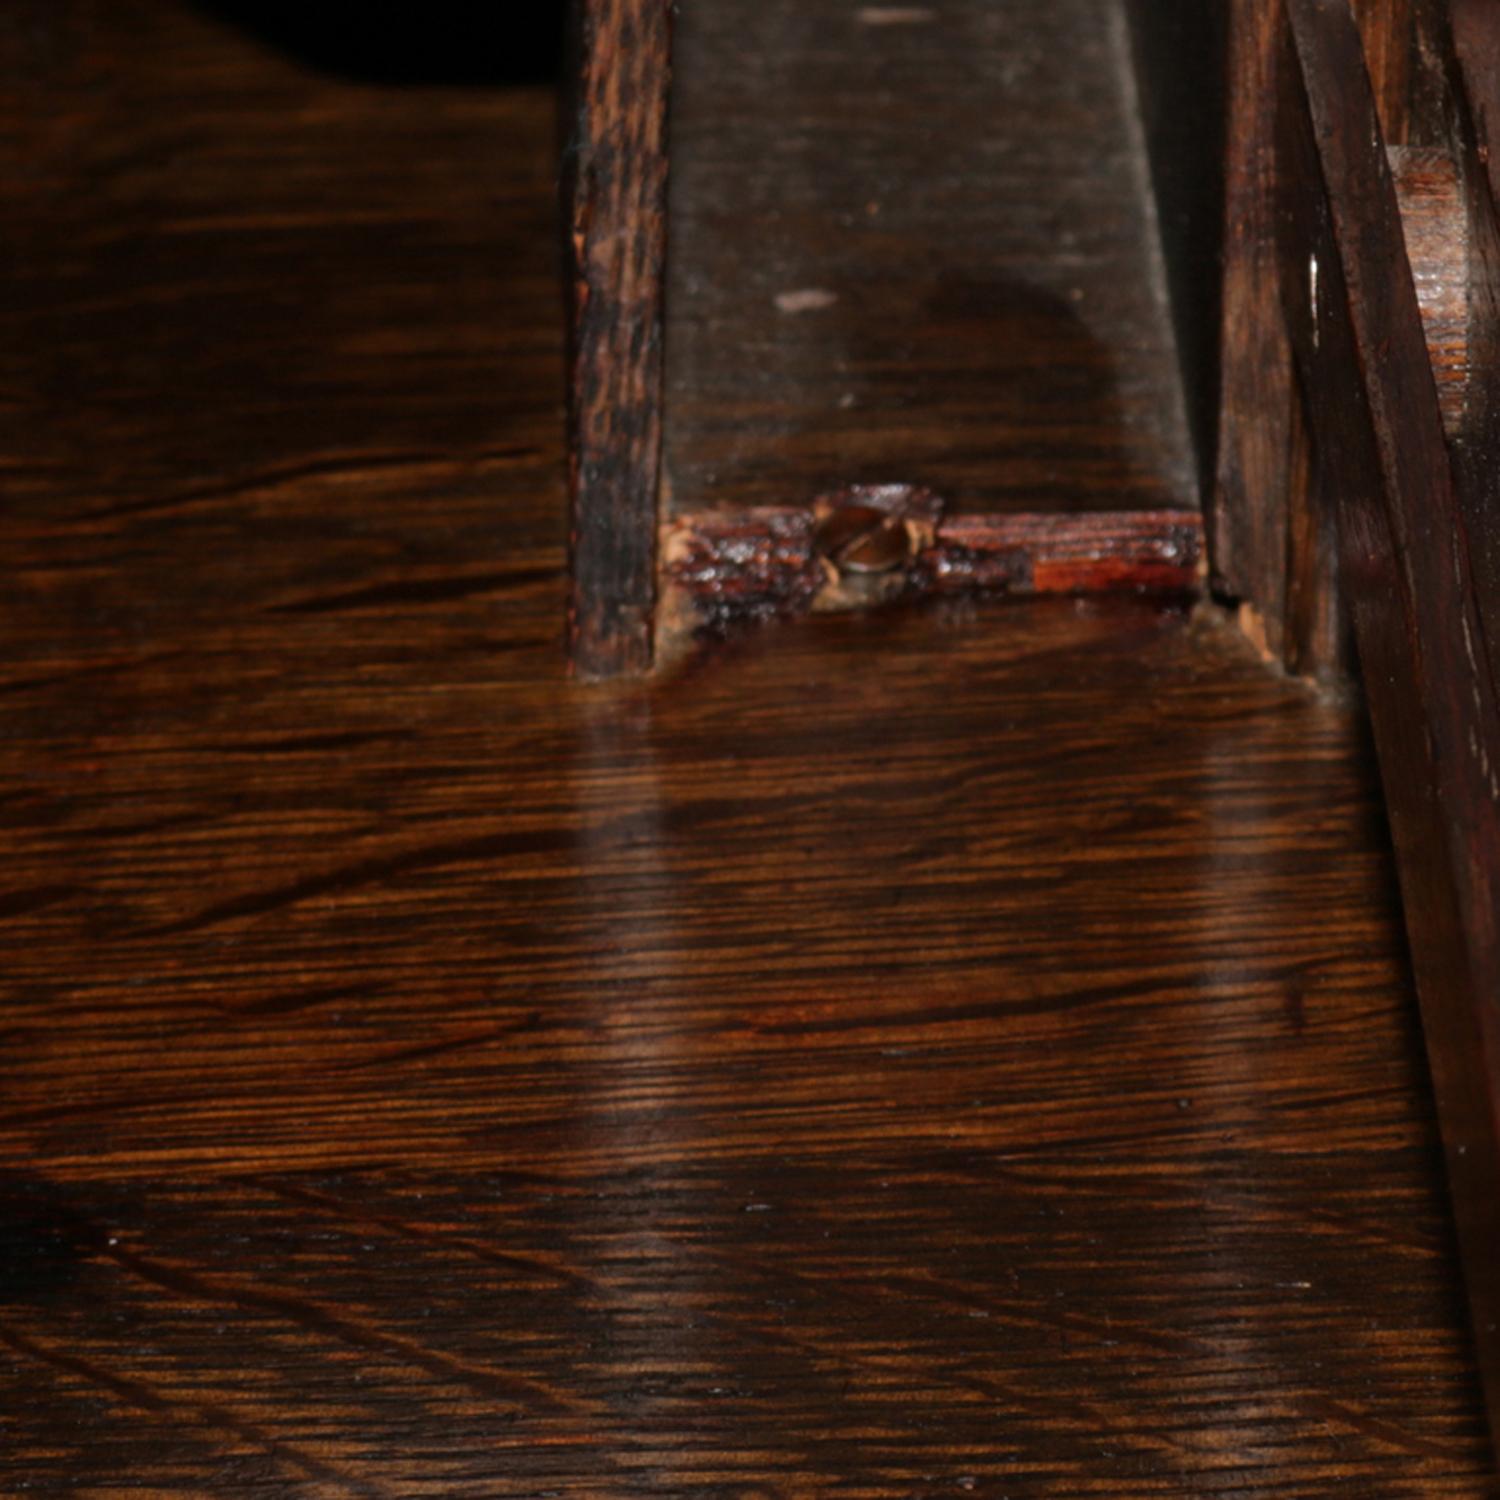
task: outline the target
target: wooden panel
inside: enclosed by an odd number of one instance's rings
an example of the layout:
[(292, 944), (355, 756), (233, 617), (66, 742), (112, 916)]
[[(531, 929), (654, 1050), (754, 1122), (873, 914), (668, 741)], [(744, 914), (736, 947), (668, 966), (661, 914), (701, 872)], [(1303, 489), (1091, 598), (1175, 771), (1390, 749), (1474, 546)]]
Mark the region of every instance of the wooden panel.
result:
[(859, 0), (694, 0), (678, 17), (669, 310), (667, 463), (673, 514), (714, 505), (808, 505), (817, 494), (850, 483), (906, 483), (936, 490), (955, 511), (1195, 507), (1195, 472), (1156, 237), (1123, 8), (1119, 0), (952, 0), (940, 5), (871, 5)]
[(1487, 1370), (1493, 1426), (1500, 1433), (1500, 1069), (1500, 724), (1485, 640), (1485, 621), (1500, 619), (1478, 588), (1470, 563), (1469, 522), (1456, 490), (1393, 185), (1355, 27), (1347, 7), (1322, 0), (1289, 0), (1297, 60), (1285, 65), (1281, 101), (1285, 284), (1292, 332), (1305, 381), (1323, 485), (1339, 504), (1343, 580), (1348, 588), (1401, 873), (1403, 898), (1444, 1133), (1482, 1362)]
[(571, 271), (571, 343), (569, 372), (571, 511), (569, 646), (575, 668), (587, 677), (642, 671), (651, 665), (661, 444), (667, 160), (666, 117), (670, 75), (670, 0), (577, 0), (569, 76), (577, 97), (567, 108), (574, 124), (566, 155), (565, 199)]

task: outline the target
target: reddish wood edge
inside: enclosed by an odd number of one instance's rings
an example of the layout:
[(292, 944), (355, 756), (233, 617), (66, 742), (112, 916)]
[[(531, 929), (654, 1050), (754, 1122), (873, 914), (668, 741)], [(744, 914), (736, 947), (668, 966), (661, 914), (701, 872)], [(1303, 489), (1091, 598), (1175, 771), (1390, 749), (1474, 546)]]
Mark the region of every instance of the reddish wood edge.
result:
[(666, 613), (675, 628), (718, 628), (751, 618), (857, 608), (891, 600), (978, 593), (1028, 595), (1142, 592), (1195, 595), (1202, 584), (1203, 524), (1200, 514), (1185, 511), (969, 514), (918, 523), (917, 541), (906, 567), (872, 581), (844, 578), (816, 552), (816, 508), (760, 507), (709, 510), (678, 516), (663, 529), (663, 584), (670, 601)]

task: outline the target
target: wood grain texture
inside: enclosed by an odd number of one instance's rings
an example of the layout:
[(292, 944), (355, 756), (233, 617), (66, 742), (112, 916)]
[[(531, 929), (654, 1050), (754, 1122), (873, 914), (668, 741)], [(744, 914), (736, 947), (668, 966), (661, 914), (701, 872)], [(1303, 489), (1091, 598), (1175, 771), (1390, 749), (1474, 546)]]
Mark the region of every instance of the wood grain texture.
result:
[[(1346, 679), (1353, 667), (1347, 615), (1339, 596), (1334, 518), (1313, 486), (1308, 443), (1279, 304), (1275, 122), (1284, 10), (1279, 0), (1242, 0), (1230, 14), (1229, 71), (1222, 354), (1223, 368), (1217, 479), (1207, 513), (1214, 587), (1241, 604), (1241, 622), (1262, 651), (1295, 673), (1335, 683)], [(1352, 62), (1368, 78), (1392, 161), (1448, 431), (1463, 432), (1476, 360), (1471, 350), (1470, 259), (1474, 217), (1444, 124), (1447, 84), (1442, 63), (1447, 25), (1444, 0), (1352, 0), (1350, 7), (1361, 45)]]
[(1463, 179), (1450, 149), (1395, 146), (1389, 149), (1390, 170), (1401, 219), (1404, 240), (1446, 433), (1460, 442), (1466, 433), (1470, 366), (1470, 279), (1471, 257), (1469, 218)]
[(1213, 583), (1220, 595), (1239, 602), (1247, 632), (1272, 660), (1292, 664), (1306, 676), (1338, 677), (1344, 667), (1338, 632), (1325, 624), (1340, 617), (1335, 572), (1312, 490), (1307, 446), (1300, 428), (1291, 356), (1280, 308), (1280, 269), (1276, 238), (1275, 102), (1281, 21), (1278, 0), (1233, 0), (1229, 13), (1227, 135), (1219, 441), (1215, 487), (1206, 509)]
[(914, 1497), (1494, 1497), (1374, 779), (1352, 714), (1266, 672), (1227, 630), (1137, 601), (964, 604), (770, 627), (654, 683), (580, 685), (563, 671), (566, 484), (551, 109), (545, 96), (368, 90), (315, 79), (158, 0), (18, 0), (21, 23), (0, 33), (15, 114), (0, 129), (16, 211), (0, 323), (7, 420), (0, 765), (5, 965), (0, 977), (0, 1493), (39, 1496)]
[(667, 174), (667, 112), (671, 70), (671, 6), (668, 0), (575, 0), (570, 78), (576, 95), (568, 106), (573, 132), (566, 154), (565, 193), (572, 286), (569, 372), (571, 501), (569, 639), (572, 662), (581, 675), (598, 678), (645, 670), (651, 665), (661, 453)]
[[(676, 517), (663, 534), (664, 618), (676, 632), (721, 631), (746, 621), (948, 596), (1030, 596), (1060, 594), (1157, 593), (1186, 599), (1199, 593), (1203, 555), (1201, 518), (1188, 512), (980, 513), (944, 517), (939, 499), (922, 490), (916, 494), (937, 504), (908, 518), (902, 503), (911, 492), (896, 486), (893, 491), (854, 490), (830, 497), (812, 508), (719, 509)], [(820, 515), (839, 511), (841, 503), (878, 516), (867, 502), (891, 495), (890, 514), (900, 535), (890, 567), (873, 572), (846, 569), (820, 545)]]
[(1453, 5), (1447, 46), (1433, 48), (1446, 64), (1444, 141), (1460, 176), (1468, 256), (1469, 370), (1464, 427), (1454, 455), (1462, 471), (1461, 497), (1474, 515), (1470, 528), (1471, 562), (1485, 597), (1500, 598), (1500, 527), (1493, 524), (1500, 507), (1500, 405), (1500, 173), (1495, 157), (1500, 119), (1500, 23), (1493, 9), (1462, 1)]
[(1351, 0), (1351, 5), (1360, 33), (1363, 53), (1386, 145), (1397, 147), (1408, 144), (1413, 103), (1416, 38), (1415, 12), (1419, 0)]
[[(1470, 516), (1456, 488), (1391, 173), (1349, 8), (1326, 0), (1288, 0), (1295, 47), (1284, 70), (1280, 115), (1285, 192), (1284, 249), (1289, 318), (1309, 403), (1323, 484), (1339, 503), (1342, 571), (1349, 593), (1397, 850), (1408, 928), (1446, 1144), (1482, 1365), (1488, 1374), (1492, 1426), (1500, 1433), (1500, 1058), (1500, 866), (1500, 717), (1486, 640), (1500, 601), (1486, 596), (1470, 564)], [(1315, 262), (1321, 269), (1313, 297), (1306, 267)]]
[(949, 0), (942, 5), (868, 5), (859, 0), (697, 0), (677, 18), (668, 318), (666, 467), (670, 515), (718, 506), (808, 506), (816, 495), (849, 483), (911, 483), (949, 496), (956, 511), (1198, 508), (1196, 472), (1166, 291), (1123, 7), (1116, 1)]

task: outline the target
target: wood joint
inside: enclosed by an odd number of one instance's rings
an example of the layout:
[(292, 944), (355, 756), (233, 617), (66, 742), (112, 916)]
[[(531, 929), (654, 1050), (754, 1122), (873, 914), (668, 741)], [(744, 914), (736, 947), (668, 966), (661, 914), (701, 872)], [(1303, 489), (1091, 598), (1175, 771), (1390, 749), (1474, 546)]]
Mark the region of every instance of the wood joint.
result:
[[(942, 498), (919, 486), (853, 486), (820, 497), (809, 507), (717, 508), (678, 516), (665, 525), (661, 544), (664, 634), (716, 633), (753, 619), (850, 610), (936, 597), (1126, 592), (1192, 595), (1202, 586), (1203, 522), (1196, 511), (947, 514)], [(850, 548), (867, 546), (875, 566), (863, 565)]]

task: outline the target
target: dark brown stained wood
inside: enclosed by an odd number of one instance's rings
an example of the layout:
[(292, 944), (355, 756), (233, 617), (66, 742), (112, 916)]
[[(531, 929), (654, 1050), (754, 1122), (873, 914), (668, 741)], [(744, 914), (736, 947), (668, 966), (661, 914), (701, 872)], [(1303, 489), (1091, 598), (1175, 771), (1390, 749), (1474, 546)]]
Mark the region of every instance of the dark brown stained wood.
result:
[(573, 132), (566, 153), (565, 200), (572, 283), (569, 371), (571, 493), (569, 647), (575, 669), (596, 678), (645, 670), (651, 665), (661, 428), (666, 237), (667, 111), (671, 69), (670, 0), (574, 0), (575, 53), (569, 65), (576, 96), (568, 106)]
[(1286, 233), (1283, 245), (1290, 324), (1307, 393), (1323, 483), (1339, 504), (1343, 579), (1350, 599), (1401, 874), (1403, 899), (1454, 1193), (1480, 1355), (1488, 1379), (1492, 1428), (1500, 1434), (1500, 1031), (1500, 862), (1500, 722), (1484, 632), (1498, 602), (1482, 595), (1470, 563), (1469, 522), (1457, 495), (1393, 184), (1355, 28), (1347, 7), (1324, 0), (1288, 0), (1296, 53), (1285, 69), (1280, 113)]
[[(1334, 526), (1311, 486), (1305, 437), (1278, 309), (1274, 201), (1276, 186), (1273, 126), (1280, 11), (1278, 0), (1245, 0), (1231, 13), (1228, 161), (1226, 192), (1222, 395), (1217, 482), (1208, 513), (1212, 575), (1217, 592), (1241, 603), (1242, 624), (1263, 651), (1295, 673), (1337, 682), (1351, 669), (1348, 629), (1336, 582)], [(1498, 282), (1487, 268), (1476, 278), (1469, 262), (1496, 265), (1493, 204), (1481, 206), (1491, 222), (1484, 225), (1450, 123), (1451, 68), (1443, 0), (1356, 0), (1352, 7), (1362, 41), (1360, 65), (1370, 76), (1385, 139), (1392, 144), (1395, 177), (1448, 430), (1458, 439), (1474, 424), (1469, 410), (1493, 405), (1474, 383), (1491, 384), (1499, 364), (1476, 353), (1485, 344), (1483, 303)]]
[[(1342, 687), (1353, 667), (1353, 652), (1346, 610), (1338, 583), (1338, 541), (1336, 512), (1314, 478), (1312, 448), (1305, 415), (1298, 400), (1288, 424), (1290, 490), (1286, 498), (1286, 550), (1281, 661), (1289, 673), (1309, 680)], [(1252, 606), (1241, 606), (1241, 625), (1264, 650), (1260, 618)]]
[[(944, 517), (941, 502), (921, 491), (917, 498), (937, 502), (929, 508), (908, 509), (909, 492), (897, 486), (885, 491), (860, 490), (823, 499), (814, 508), (715, 509), (669, 521), (663, 535), (664, 619), (668, 631), (720, 630), (741, 621), (947, 596), (1130, 593), (1195, 595), (1201, 583), (1202, 525), (1199, 516), (1182, 511), (1061, 514), (983, 513)], [(885, 511), (900, 539), (872, 567), (846, 565), (822, 543), (828, 515), (852, 512), (876, 519)]]
[(1269, 657), (1309, 676), (1337, 676), (1342, 666), (1337, 629), (1326, 624), (1340, 615), (1334, 573), (1316, 516), (1305, 442), (1296, 422), (1297, 396), (1285, 326), (1279, 314), (1279, 270), (1276, 237), (1275, 109), (1279, 27), (1279, 0), (1231, 0), (1229, 15), (1221, 397), (1216, 481), (1207, 511), (1211, 574), (1216, 592), (1239, 603), (1246, 632)]
[(1408, 144), (1414, 89), (1414, 54), (1417, 46), (1414, 14), (1418, 0), (1352, 0), (1352, 7), (1360, 32), (1363, 52), (1385, 141), (1392, 147)]
[[(1437, 49), (1448, 63), (1446, 138), (1462, 179), (1469, 259), (1468, 274), (1470, 377), (1466, 399), (1465, 428), (1455, 453), (1464, 477), (1460, 495), (1474, 515), (1470, 526), (1471, 560), (1485, 598), (1500, 599), (1500, 527), (1493, 522), (1500, 509), (1500, 421), (1500, 216), (1497, 211), (1500, 177), (1495, 133), (1500, 127), (1500, 17), (1493, 8), (1465, 2), (1454, 4), (1449, 48)], [(1500, 653), (1500, 624), (1487, 619), (1492, 660)]]
[(1451, 0), (1451, 21), (1456, 61), (1479, 144), (1483, 147), (1483, 163), (1487, 168), (1493, 192), (1500, 197), (1500, 164), (1489, 147), (1500, 125), (1500, 76), (1496, 66), (1500, 61), (1500, 31), (1495, 22), (1493, 8), (1481, 0)]
[(676, 19), (665, 455), (670, 515), (716, 506), (808, 506), (816, 496), (844, 484), (911, 484), (944, 493), (958, 512), (1198, 508), (1197, 482), (1156, 229), (1124, 9), (1118, 0), (959, 0), (894, 6), (851, 0), (694, 0)]
[(1470, 253), (1468, 216), (1463, 185), (1453, 154), (1445, 148), (1390, 147), (1390, 167), (1429, 357), (1437, 387), (1445, 431), (1450, 438), (1461, 441), (1465, 435), (1470, 371), (1469, 338)]
[(563, 670), (567, 496), (552, 104), (544, 94), (359, 88), (307, 73), (167, 0), (15, 0), (0, 33), (8, 269), (0, 290), (5, 585), (0, 599), (0, 1493), (10, 1497), (431, 1497), (435, 1500), (1079, 1500), (1495, 1500), (1378, 794), (1356, 715), (1270, 673), (1215, 619), (1136, 599), (969, 602), (805, 620), (748, 634), (653, 681), (582, 685)]

